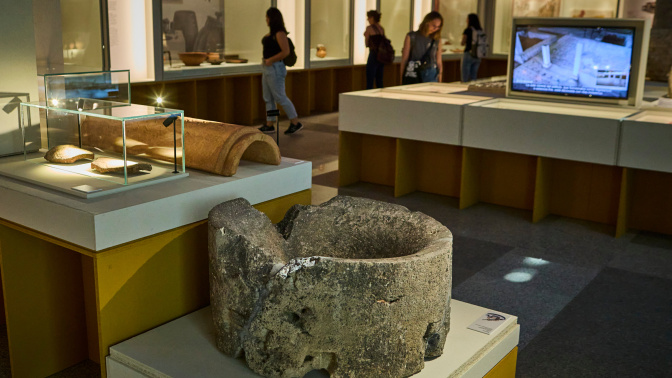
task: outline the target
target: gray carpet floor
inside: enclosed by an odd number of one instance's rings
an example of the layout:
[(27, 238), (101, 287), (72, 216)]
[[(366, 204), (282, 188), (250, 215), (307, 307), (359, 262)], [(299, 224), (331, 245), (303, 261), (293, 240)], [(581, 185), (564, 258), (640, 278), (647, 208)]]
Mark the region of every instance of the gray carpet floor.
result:
[[(613, 227), (551, 215), (535, 225), (530, 222), (531, 214), (525, 211), (481, 203), (459, 211), (457, 199), (418, 192), (395, 199), (391, 187), (362, 183), (337, 189), (338, 113), (331, 113), (301, 119), (305, 128), (294, 135), (283, 135), (289, 122), (281, 122), (280, 146), (282, 155), (313, 162), (313, 203), (322, 203), (337, 194), (365, 197), (399, 204), (430, 215), (448, 227), (454, 235), (453, 298), (518, 316), (521, 327), (517, 373), (518, 377), (670, 377), (672, 372), (672, 236), (632, 231), (617, 239), (612, 236)], [(60, 377), (96, 377), (95, 363), (85, 362), (56, 375)], [(6, 334), (0, 336), (0, 375), (9, 376)]]

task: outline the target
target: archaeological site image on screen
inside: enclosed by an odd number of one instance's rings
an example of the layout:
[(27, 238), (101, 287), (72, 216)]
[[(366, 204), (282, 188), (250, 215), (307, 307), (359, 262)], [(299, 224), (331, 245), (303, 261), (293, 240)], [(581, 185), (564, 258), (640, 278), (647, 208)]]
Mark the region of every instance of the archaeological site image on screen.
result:
[(634, 28), (614, 28), (592, 27), (516, 25), (512, 80), (511, 89), (515, 91), (568, 96), (610, 98), (608, 99), (626, 99), (628, 95), (633, 51)]

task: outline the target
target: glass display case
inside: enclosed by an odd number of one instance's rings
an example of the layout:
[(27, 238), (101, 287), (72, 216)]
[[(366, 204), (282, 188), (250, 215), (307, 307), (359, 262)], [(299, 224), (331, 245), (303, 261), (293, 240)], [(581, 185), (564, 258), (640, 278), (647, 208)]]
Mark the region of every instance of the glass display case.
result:
[(363, 36), (367, 26), (369, 26), (366, 13), (371, 10), (377, 10), (377, 0), (354, 0), (353, 9), (353, 64), (365, 64), (368, 58), (368, 49), (365, 45), (365, 40)]
[(56, 99), (58, 100), (70, 98), (81, 98), (105, 100), (131, 104), (130, 91), (130, 70), (118, 70), (116, 71), (108, 71), (86, 72), (63, 74), (50, 74), (38, 75), (38, 86), (40, 89), (40, 101), (46, 101)]
[(396, 56), (401, 56), (404, 42), (406, 34), (411, 30), (411, 26), (412, 2), (405, 0), (380, 0), (381, 24), (385, 29), (386, 36), (391, 42), (395, 50)]
[(654, 17), (655, 11), (655, 6), (656, 2), (649, 0), (621, 0), (620, 3), (619, 9), (621, 9), (619, 16), (626, 18), (650, 19), (652, 22)]
[[(478, 0), (436, 0), (436, 6), (439, 12), (444, 17), (444, 23), (441, 35), (444, 54), (462, 54), (464, 47), (461, 43), (463, 32), (467, 25), (467, 16), (471, 13), (477, 13), (478, 9)], [(482, 17), (479, 17), (483, 23)]]
[(618, 0), (496, 0), (495, 6), (494, 31), (491, 45), (493, 54), (508, 54), (510, 46), (512, 33), (511, 29), (512, 23), (512, 19), (516, 17), (547, 17), (600, 18), (614, 18), (617, 16)]
[[(54, 99), (47, 102), (24, 102), (20, 104), (21, 119), (20, 126), (24, 150), (22, 159), (0, 160), (0, 174), (86, 198), (118, 192), (127, 189), (161, 182), (187, 176), (185, 171), (184, 130), (184, 112), (179, 110), (82, 98), (59, 100)], [(35, 132), (39, 126), (39, 111), (46, 112), (46, 122), (41, 127), (41, 132)]]
[[(277, 1), (277, 7), (283, 15), (285, 26), (288, 32), (288, 36), (292, 41), (295, 47), (295, 51), (297, 56), (297, 61), (295, 65), (291, 67), (287, 67), (288, 70), (304, 69), (306, 66), (306, 45), (305, 41), (306, 25), (305, 21), (306, 17), (306, 0), (296, 0), (292, 1)], [(268, 33), (268, 26), (264, 30), (263, 34)]]
[(223, 70), (241, 72), (260, 71), (262, 56), (261, 38), (269, 31), (265, 21), (265, 12), (271, 5), (271, 0), (249, 0), (245, 1), (219, 0), (208, 1), (200, 0), (161, 0), (161, 8), (162, 56), (164, 79), (188, 76), (207, 76), (221, 74)]
[(327, 65), (349, 64), (350, 59), (351, 23), (350, 0), (310, 0), (310, 50), (309, 54), (311, 66), (316, 67)]

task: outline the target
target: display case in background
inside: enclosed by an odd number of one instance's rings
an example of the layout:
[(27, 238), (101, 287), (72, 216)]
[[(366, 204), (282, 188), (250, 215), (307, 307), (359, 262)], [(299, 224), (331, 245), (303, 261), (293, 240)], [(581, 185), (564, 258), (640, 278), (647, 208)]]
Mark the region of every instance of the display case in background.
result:
[[(23, 142), (23, 156), (6, 157), (0, 161), (0, 174), (85, 198), (90, 198), (187, 176), (185, 171), (183, 111), (179, 110), (91, 99), (73, 98), (73, 99), (27, 102), (20, 103), (21, 121), (19, 125)], [(39, 111), (46, 112), (46, 121), (40, 133)]]
[(350, 64), (351, 48), (350, 49), (351, 33), (351, 0), (310, 0), (310, 49), (309, 56), (311, 67), (317, 67)]
[(381, 24), (385, 29), (386, 37), (391, 40), (392, 45), (395, 49), (395, 55), (401, 56), (406, 34), (411, 31), (412, 25), (412, 2), (405, 0), (380, 0)]
[(621, 0), (619, 8), (619, 17), (626, 18), (631, 18), (648, 19), (652, 21), (654, 17), (655, 11), (655, 1), (647, 0)]
[[(366, 13), (371, 10), (377, 10), (377, 0), (354, 0), (353, 9), (353, 64), (366, 64), (368, 57), (369, 51), (365, 44), (364, 33), (368, 25), (368, 20)], [(393, 46), (397, 51), (397, 46)]]
[(101, 32), (101, 11), (99, 1), (67, 0), (54, 1), (46, 0), (34, 0), (33, 5), (33, 10), (38, 73), (53, 73), (74, 72), (88, 70), (103, 70), (103, 63), (104, 52)]
[(164, 79), (200, 76), (213, 76), (225, 73), (254, 72), (260, 71), (262, 56), (261, 38), (269, 32), (265, 19), (266, 10), (272, 5), (270, 0), (229, 1), (221, 0), (215, 1), (187, 0), (181, 1), (161, 0), (162, 64)]
[[(297, 56), (297, 61), (295, 65), (291, 67), (287, 67), (288, 70), (302, 69), (306, 68), (306, 26), (305, 22), (306, 16), (306, 0), (295, 0), (291, 1), (286, 0), (282, 1), (277, 1), (277, 7), (283, 15), (285, 26), (288, 32), (288, 36), (292, 41), (295, 47), (295, 51)], [(268, 28), (266, 26), (264, 34), (268, 33)]]
[(561, 17), (586, 18), (617, 18), (618, 0), (496, 0), (495, 6), (494, 27), (491, 46), (493, 54), (508, 54), (511, 40), (511, 25), (514, 17), (548, 17), (552, 18)]
[[(467, 16), (471, 13), (477, 13), (478, 9), (478, 0), (436, 0), (436, 6), (439, 12), (444, 17), (444, 23), (441, 34), (442, 42), (442, 48), (445, 54), (462, 54), (464, 47), (461, 43), (463, 32), (467, 25)], [(482, 26), (487, 27), (483, 25), (484, 19), (479, 16)]]

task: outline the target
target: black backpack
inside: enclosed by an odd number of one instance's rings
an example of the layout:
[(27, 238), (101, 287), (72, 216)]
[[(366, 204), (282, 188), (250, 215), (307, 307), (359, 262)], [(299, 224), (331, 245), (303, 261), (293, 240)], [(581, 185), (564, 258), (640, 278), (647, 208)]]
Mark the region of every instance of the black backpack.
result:
[(377, 29), (380, 34), (376, 34), (369, 37), (370, 44), (371, 48), (371, 53), (375, 53), (378, 62), (384, 64), (388, 64), (393, 63), (395, 55), (395, 51), (391, 44), (391, 41), (388, 39), (380, 28)]
[(377, 55), (376, 57), (379, 63), (388, 64), (393, 63), (395, 55), (395, 51), (391, 44), (391, 41), (383, 35), (378, 46)]
[(297, 56), (295, 51), (295, 47), (292, 41), (289, 37), (287, 37), (290, 51), (289, 55), (286, 56), (283, 60), (283, 61), (286, 66), (291, 67), (295, 65), (297, 61)]

